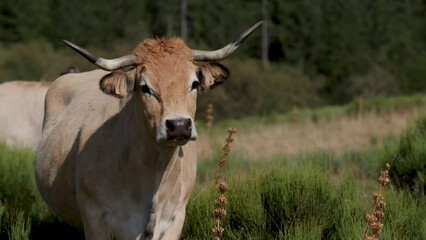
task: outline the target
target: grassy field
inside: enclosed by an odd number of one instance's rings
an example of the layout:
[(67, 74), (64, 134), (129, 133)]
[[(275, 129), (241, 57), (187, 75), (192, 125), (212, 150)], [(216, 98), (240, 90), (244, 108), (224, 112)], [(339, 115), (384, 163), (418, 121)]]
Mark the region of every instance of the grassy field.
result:
[[(288, 154), (280, 152), (253, 159), (247, 158), (243, 149), (237, 147), (238, 142), (244, 141), (246, 127), (258, 129), (281, 123), (294, 124), (302, 128), (315, 121), (318, 129), (324, 128), (325, 124), (335, 121), (347, 121), (359, 117), (343, 107), (332, 111), (346, 113), (326, 118), (319, 109), (314, 120), (297, 120), (281, 117), (271, 120), (243, 120), (234, 124), (239, 130), (236, 136), (235, 146), (228, 157), (224, 175), (230, 187), (227, 193), (228, 203), (226, 208), (227, 214), (223, 221), (225, 230), (223, 239), (362, 239), (366, 228), (365, 215), (372, 211), (372, 195), (378, 188), (377, 178), (387, 162), (391, 164), (390, 175), (391, 181), (383, 193), (386, 205), (381, 239), (426, 239), (426, 200), (425, 196), (426, 150), (426, 118), (417, 113), (406, 118), (407, 123), (401, 125), (401, 130), (379, 140), (369, 139), (370, 144), (361, 148), (344, 148), (337, 152), (319, 148), (310, 149)], [(83, 239), (82, 234), (56, 219), (48, 210), (38, 194), (34, 181), (33, 166), (34, 153), (30, 150), (10, 148), (0, 143), (0, 239)], [(228, 123), (217, 124), (212, 131), (213, 139), (209, 144), (211, 152), (200, 159), (198, 166), (198, 182), (187, 209), (187, 217), (181, 239), (212, 239), (214, 199), (217, 195), (214, 180), (217, 159), (221, 154), (221, 147)], [(367, 121), (369, 113), (378, 116), (391, 116), (405, 114), (410, 107), (420, 112), (422, 104), (410, 104), (400, 108), (397, 101), (392, 107), (366, 110), (362, 121)]]

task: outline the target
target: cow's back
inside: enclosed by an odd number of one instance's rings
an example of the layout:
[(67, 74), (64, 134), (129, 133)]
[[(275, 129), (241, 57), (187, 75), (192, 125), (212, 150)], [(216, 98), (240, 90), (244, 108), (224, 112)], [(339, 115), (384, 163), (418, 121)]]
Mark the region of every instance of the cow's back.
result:
[(44, 103), (44, 99), (50, 83), (44, 82), (20, 81), (12, 81), (0, 84), (0, 140), (11, 146), (27, 147), (34, 149), (37, 147), (41, 134), (43, 115)]

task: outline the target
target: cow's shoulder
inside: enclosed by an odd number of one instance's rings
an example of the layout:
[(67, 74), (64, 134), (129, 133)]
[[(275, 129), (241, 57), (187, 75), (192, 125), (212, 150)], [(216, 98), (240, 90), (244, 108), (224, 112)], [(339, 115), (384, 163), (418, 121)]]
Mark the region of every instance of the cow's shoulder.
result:
[(53, 81), (47, 92), (45, 102), (45, 120), (53, 118), (59, 114), (70, 104), (76, 99), (80, 98), (84, 94), (91, 94), (88, 92), (93, 92), (96, 94), (99, 88), (99, 80), (109, 72), (101, 70), (94, 70), (94, 71), (72, 74), (68, 74), (64, 75)]

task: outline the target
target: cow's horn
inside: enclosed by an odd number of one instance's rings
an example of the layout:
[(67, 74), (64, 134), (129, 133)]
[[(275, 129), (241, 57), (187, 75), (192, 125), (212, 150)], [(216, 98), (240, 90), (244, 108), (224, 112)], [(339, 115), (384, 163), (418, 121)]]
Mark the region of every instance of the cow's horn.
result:
[(220, 49), (213, 51), (192, 50), (193, 60), (196, 61), (205, 61), (203, 62), (212, 61), (219, 61), (224, 59), (234, 52), (245, 39), (255, 30), (263, 23), (263, 21), (259, 21), (240, 35), (233, 41), (224, 47)]
[(66, 40), (63, 40), (64, 43), (76, 51), (92, 63), (101, 68), (105, 70), (111, 71), (120, 69), (126, 67), (131, 66), (135, 64), (135, 57), (132, 53), (132, 55), (128, 55), (114, 59), (105, 59), (94, 55), (90, 53), (85, 49), (78, 46)]

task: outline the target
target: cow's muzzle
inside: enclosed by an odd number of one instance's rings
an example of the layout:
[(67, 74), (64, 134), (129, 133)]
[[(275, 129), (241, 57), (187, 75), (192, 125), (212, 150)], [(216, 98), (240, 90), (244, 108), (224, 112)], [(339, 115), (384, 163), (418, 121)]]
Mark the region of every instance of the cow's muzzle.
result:
[(189, 140), (191, 139), (192, 129), (192, 123), (191, 119), (187, 118), (180, 118), (178, 119), (169, 119), (165, 121), (167, 138), (168, 140), (177, 141), (182, 141)]

